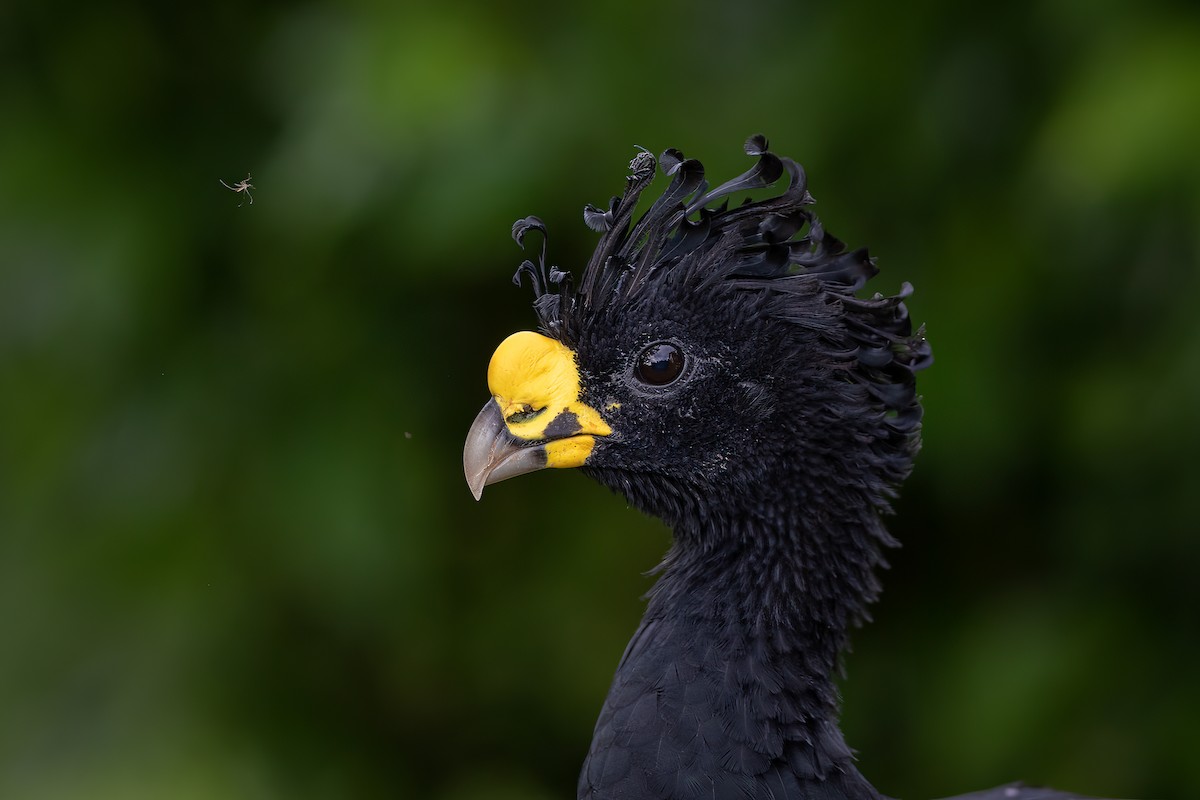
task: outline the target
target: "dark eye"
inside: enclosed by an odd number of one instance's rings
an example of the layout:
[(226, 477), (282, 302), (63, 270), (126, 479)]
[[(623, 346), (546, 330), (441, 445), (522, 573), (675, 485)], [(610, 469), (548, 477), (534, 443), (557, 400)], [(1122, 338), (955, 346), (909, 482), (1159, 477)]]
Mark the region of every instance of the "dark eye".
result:
[(677, 379), (681, 373), (684, 363), (683, 353), (674, 345), (667, 343), (659, 343), (650, 346), (639, 356), (634, 371), (636, 377), (645, 384), (657, 387), (668, 385)]

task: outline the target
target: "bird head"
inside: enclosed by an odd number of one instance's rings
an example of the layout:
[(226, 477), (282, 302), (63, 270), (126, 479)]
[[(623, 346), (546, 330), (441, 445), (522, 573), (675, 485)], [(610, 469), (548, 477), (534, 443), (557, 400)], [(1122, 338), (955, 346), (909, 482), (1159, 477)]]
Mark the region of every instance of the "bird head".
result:
[[(579, 279), (546, 263), (546, 228), (533, 216), (515, 223), (512, 235), (523, 247), (531, 232), (542, 235), (538, 262), (524, 261), (514, 279), (533, 283), (540, 331), (515, 333), (499, 345), (487, 370), (491, 397), (471, 428), (464, 451), (466, 479), (477, 499), (488, 484), (547, 467), (577, 467), (673, 525), (711, 512), (715, 496), (726, 514), (771, 513), (765, 498), (780, 495), (792, 504), (845, 488), (865, 493), (879, 507), (907, 473), (917, 447), (921, 414), (913, 374), (932, 359), (922, 331), (913, 332), (903, 301), (911, 287), (892, 297), (859, 298), (855, 294), (877, 270), (865, 249), (847, 250), (813, 215), (804, 171), (797, 163), (771, 153), (763, 136), (754, 136), (743, 149), (757, 161), (748, 172), (710, 189), (700, 162), (668, 149), (657, 161), (643, 150), (631, 161), (624, 192), (605, 207), (586, 206), (584, 219), (601, 237)], [(658, 166), (671, 181), (640, 218), (634, 214), (640, 196), (653, 180)], [(728, 196), (785, 182), (782, 193), (729, 207)]]

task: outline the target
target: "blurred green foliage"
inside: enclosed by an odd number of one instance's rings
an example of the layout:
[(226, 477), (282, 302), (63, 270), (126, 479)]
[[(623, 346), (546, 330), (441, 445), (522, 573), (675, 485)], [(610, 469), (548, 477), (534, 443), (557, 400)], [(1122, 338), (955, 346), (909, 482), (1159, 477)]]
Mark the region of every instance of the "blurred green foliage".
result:
[[(415, 798), (529, 800), (570, 797), (595, 716), (668, 534), (577, 474), (536, 474), (471, 500), (460, 472), (461, 437), (486, 396), (484, 370), (492, 348), (508, 332), (534, 325), (528, 295), (507, 283), (520, 255), (507, 236), (511, 220), (535, 212), (548, 220), (554, 261), (577, 267), (593, 243), (579, 211), (619, 190), (632, 146), (683, 148), (719, 176), (743, 170), (742, 139), (758, 130), (806, 165), (826, 225), (880, 257), (882, 291), (913, 281), (912, 315), (927, 322), (938, 362), (923, 378), (927, 444), (892, 527), (902, 540), (874, 623), (858, 634), (844, 683), (847, 734), (867, 775), (889, 794), (920, 799), (1020, 778), (1115, 797), (1200, 797), (1197, 466), (1200, 396), (1200, 14), (1193, 3), (1064, 0), (984, 6), (929, 0), (901, 4), (683, 3), (488, 4), (280, 3), (144, 4), (115, 0), (101, 5), (6, 3), (0, 12), (0, 797), (10, 798)], [(221, 187), (253, 173), (254, 205)]]

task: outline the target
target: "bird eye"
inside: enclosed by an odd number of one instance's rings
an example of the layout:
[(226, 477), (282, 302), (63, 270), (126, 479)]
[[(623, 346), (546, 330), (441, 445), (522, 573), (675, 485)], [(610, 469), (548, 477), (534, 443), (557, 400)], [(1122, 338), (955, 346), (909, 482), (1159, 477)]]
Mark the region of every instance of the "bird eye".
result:
[(684, 365), (684, 356), (680, 349), (670, 343), (658, 343), (647, 347), (639, 357), (634, 370), (637, 379), (650, 386), (660, 387), (668, 385), (677, 379), (681, 373)]

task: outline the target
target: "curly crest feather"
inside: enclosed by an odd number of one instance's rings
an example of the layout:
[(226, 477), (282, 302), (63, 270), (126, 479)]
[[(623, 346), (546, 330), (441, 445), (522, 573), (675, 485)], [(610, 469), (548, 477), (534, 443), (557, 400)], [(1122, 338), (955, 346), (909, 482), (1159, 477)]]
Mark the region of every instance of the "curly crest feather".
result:
[[(625, 303), (668, 279), (701, 289), (729, 280), (732, 288), (766, 290), (777, 296), (771, 314), (800, 326), (821, 324), (830, 359), (838, 362), (845, 377), (864, 388), (867, 403), (882, 408), (881, 426), (889, 436), (908, 436), (916, 432), (922, 417), (913, 374), (933, 362), (923, 327), (914, 332), (904, 302), (913, 287), (905, 282), (897, 296), (862, 299), (855, 295), (878, 271), (866, 248), (851, 250), (826, 230), (815, 213), (804, 170), (797, 162), (770, 152), (767, 139), (761, 133), (746, 140), (743, 151), (757, 162), (746, 172), (710, 190), (703, 164), (672, 147), (657, 159), (643, 149), (631, 161), (623, 195), (612, 197), (604, 210), (589, 204), (584, 209), (584, 223), (602, 235), (578, 282), (568, 273), (546, 263), (546, 225), (533, 215), (513, 224), (513, 237), (523, 248), (526, 234), (534, 230), (543, 236), (537, 265), (526, 259), (513, 277), (517, 284), (528, 274), (535, 293), (534, 305), (542, 330), (569, 345), (577, 342), (587, 323), (612, 303)], [(827, 322), (793, 309), (790, 296), (821, 294), (838, 310), (841, 324), (832, 330)], [(654, 180), (657, 165), (672, 181), (641, 217), (633, 217), (640, 197)], [(786, 175), (788, 184), (782, 193), (729, 208), (728, 197), (734, 193), (770, 187)]]

